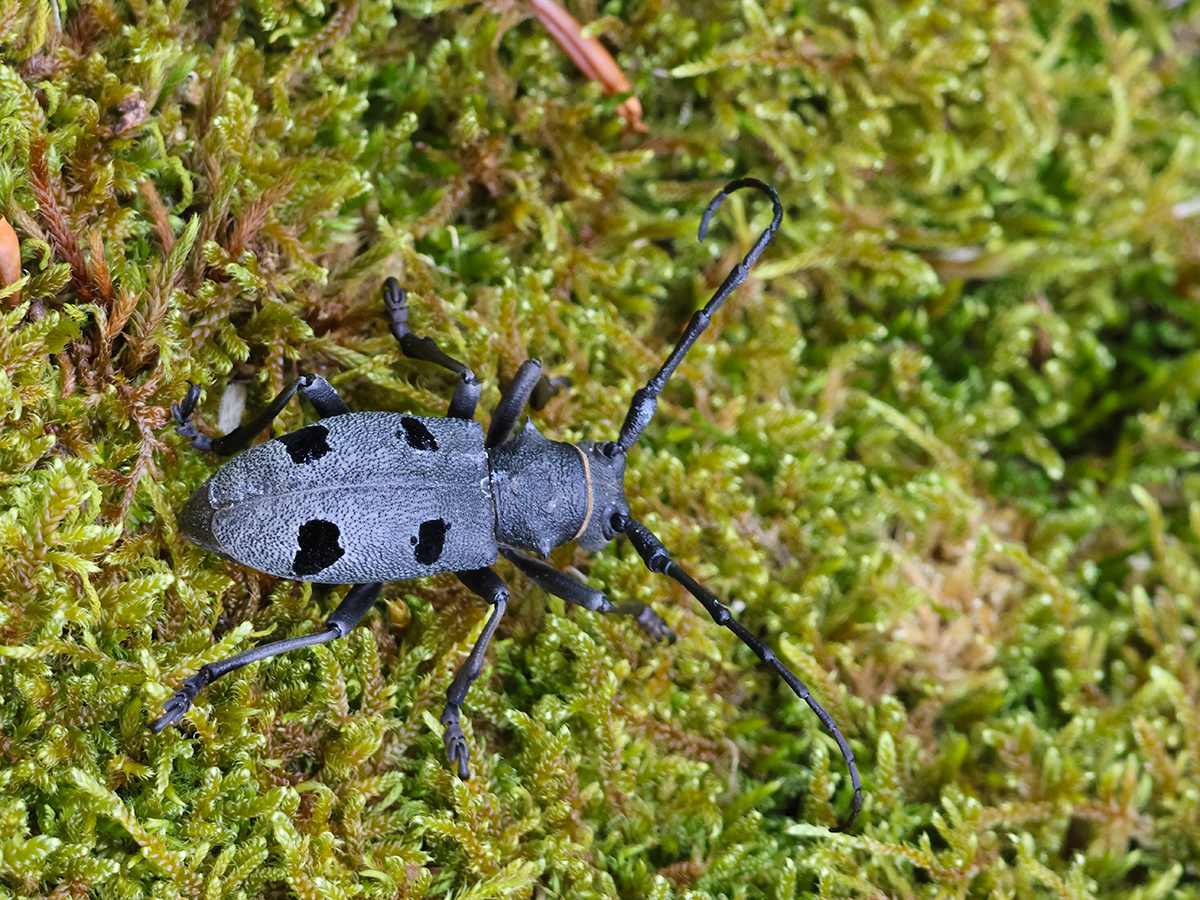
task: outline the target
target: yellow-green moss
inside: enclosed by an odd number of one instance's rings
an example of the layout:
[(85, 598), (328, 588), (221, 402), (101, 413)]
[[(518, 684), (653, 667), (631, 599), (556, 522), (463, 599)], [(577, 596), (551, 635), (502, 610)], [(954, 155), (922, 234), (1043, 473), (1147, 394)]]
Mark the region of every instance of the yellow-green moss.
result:
[[(648, 2), (570, 3), (628, 71), (650, 132), (623, 137), (615, 99), (585, 81), (520, 2), (235, 1), (9, 0), (0, 4), (0, 209), (19, 233), (26, 280), (0, 300), (0, 895), (67, 898), (448, 897), (1200, 897), (1200, 640), (1200, 225), (1200, 10), (1193, 4)], [(226, 384), (243, 384), (256, 407), (302, 370), (325, 373), (355, 408), (442, 412), (453, 384), (442, 372), (401, 358), (380, 314), (379, 283), (393, 273), (413, 292), (414, 322), (485, 379), (484, 411), (528, 354), (575, 382), (536, 421), (557, 438), (613, 437), (632, 393), (767, 219), (763, 202), (735, 195), (703, 246), (694, 237), (702, 206), (730, 175), (755, 175), (777, 186), (788, 212), (778, 239), (690, 356), (629, 463), (633, 509), (806, 680), (852, 740), (864, 778), (867, 806), (851, 835), (829, 833), (850, 794), (836, 749), (806, 708), (670, 583), (649, 574), (624, 542), (594, 556), (563, 547), (551, 561), (577, 567), (614, 599), (651, 600), (681, 637), (673, 647), (651, 648), (633, 623), (565, 609), (500, 565), (517, 595), (465, 712), (476, 778), (460, 783), (445, 764), (437, 719), (448, 683), (483, 619), (479, 605), (451, 576), (385, 587), (386, 607), (348, 640), (243, 670), (202, 693), (186, 732), (145, 730), (170, 692), (201, 664), (266, 639), (313, 629), (340, 595), (243, 570), (184, 542), (173, 514), (216, 464), (173, 436), (168, 411), (190, 379), (207, 387), (201, 420), (211, 427)], [(312, 414), (296, 403), (280, 420), (293, 428)]]

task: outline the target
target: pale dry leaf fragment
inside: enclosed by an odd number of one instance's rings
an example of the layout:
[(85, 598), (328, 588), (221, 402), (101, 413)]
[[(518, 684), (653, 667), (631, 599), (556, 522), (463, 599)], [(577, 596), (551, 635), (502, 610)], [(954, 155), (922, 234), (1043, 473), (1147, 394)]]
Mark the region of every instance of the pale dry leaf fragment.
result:
[[(607, 95), (627, 93), (632, 89), (630, 82), (612, 56), (597, 39), (583, 37), (580, 23), (553, 0), (528, 0), (536, 16), (555, 40), (567, 53), (575, 64), (589, 79), (599, 82)], [(632, 96), (622, 102), (617, 108), (618, 113), (625, 119), (631, 129), (637, 131), (645, 131), (649, 129), (642, 120), (642, 108), (637, 98)]]

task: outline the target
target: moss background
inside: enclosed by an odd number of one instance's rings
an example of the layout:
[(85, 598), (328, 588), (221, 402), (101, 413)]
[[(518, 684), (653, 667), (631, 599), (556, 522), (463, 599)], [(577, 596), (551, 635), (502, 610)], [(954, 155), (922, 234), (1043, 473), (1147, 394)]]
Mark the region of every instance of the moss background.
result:
[[(66, 898), (451, 897), (459, 898), (1200, 897), (1200, 416), (1200, 5), (1183, 3), (857, 2), (579, 0), (568, 7), (615, 52), (644, 107), (648, 133), (625, 136), (615, 110), (517, 1), (251, 0), (0, 0), (0, 210), (17, 229), (25, 279), (0, 300), (0, 895)], [(577, 567), (614, 599), (650, 599), (681, 636), (673, 647), (652, 648), (632, 622), (565, 609), (500, 564), (516, 595), (465, 714), (476, 778), (460, 784), (445, 765), (437, 718), (448, 683), (483, 621), (482, 606), (450, 577), (386, 586), (384, 607), (348, 640), (247, 669), (202, 694), (185, 732), (147, 733), (165, 698), (199, 665), (264, 640), (315, 629), (340, 596), (231, 565), (182, 541), (173, 515), (217, 463), (174, 436), (167, 411), (191, 379), (207, 387), (200, 421), (212, 432), (227, 384), (243, 386), (254, 409), (302, 370), (325, 373), (355, 408), (442, 413), (453, 382), (434, 367), (401, 359), (380, 311), (379, 283), (393, 273), (413, 292), (414, 322), (484, 379), (483, 411), (528, 354), (576, 383), (534, 420), (556, 438), (614, 437), (630, 397), (770, 216), (766, 201), (745, 191), (725, 204), (705, 245), (694, 238), (700, 210), (732, 175), (757, 175), (779, 188), (787, 215), (778, 239), (690, 356), (630, 461), (630, 503), (697, 577), (739, 608), (838, 719), (860, 759), (867, 805), (850, 835), (828, 832), (850, 801), (844, 766), (813, 715), (673, 584), (648, 573), (624, 540), (596, 556), (561, 547), (551, 561)], [(292, 429), (314, 416), (297, 402), (281, 418)]]

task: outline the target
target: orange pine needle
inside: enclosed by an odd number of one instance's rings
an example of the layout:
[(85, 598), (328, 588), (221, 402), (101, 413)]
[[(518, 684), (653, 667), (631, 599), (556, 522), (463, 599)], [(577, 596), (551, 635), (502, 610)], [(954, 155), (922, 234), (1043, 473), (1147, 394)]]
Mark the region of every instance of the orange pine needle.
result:
[[(579, 69), (590, 79), (599, 82), (607, 95), (626, 93), (631, 90), (630, 82), (611, 55), (597, 39), (583, 37), (581, 24), (564, 9), (552, 0), (528, 0), (535, 14), (554, 39), (566, 52)], [(618, 111), (633, 130), (642, 131), (649, 130), (641, 119), (642, 109), (637, 97), (629, 97), (618, 106)]]
[[(0, 216), (0, 288), (4, 288), (17, 282), (22, 277), (20, 246), (16, 233), (5, 217)], [(18, 291), (5, 298), (5, 303), (14, 307), (20, 300), (20, 292)]]

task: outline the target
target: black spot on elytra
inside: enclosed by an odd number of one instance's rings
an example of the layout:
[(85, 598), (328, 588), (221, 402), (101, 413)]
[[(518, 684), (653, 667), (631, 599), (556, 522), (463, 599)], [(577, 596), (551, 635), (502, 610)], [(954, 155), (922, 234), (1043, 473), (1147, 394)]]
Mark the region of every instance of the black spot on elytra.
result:
[(294, 463), (303, 464), (313, 462), (332, 450), (327, 442), (328, 429), (320, 425), (312, 425), (292, 433), (286, 434), (276, 439), (279, 443), (283, 444)]
[(402, 431), (398, 431), (396, 436), (405, 440), (413, 449), (433, 451), (439, 448), (433, 435), (425, 425), (417, 419), (409, 416), (401, 418)]
[(439, 559), (443, 551), (445, 536), (450, 527), (449, 523), (441, 519), (424, 521), (419, 528), (419, 535), (409, 538), (414, 547), (416, 560), (423, 565), (432, 565)]
[(295, 555), (293, 566), (294, 574), (302, 577), (315, 574), (327, 568), (343, 556), (346, 552), (339, 542), (340, 530), (337, 525), (327, 520), (313, 519), (301, 525), (298, 534), (299, 548)]

